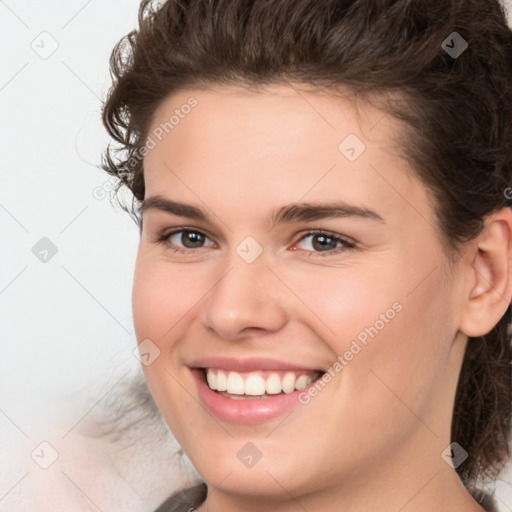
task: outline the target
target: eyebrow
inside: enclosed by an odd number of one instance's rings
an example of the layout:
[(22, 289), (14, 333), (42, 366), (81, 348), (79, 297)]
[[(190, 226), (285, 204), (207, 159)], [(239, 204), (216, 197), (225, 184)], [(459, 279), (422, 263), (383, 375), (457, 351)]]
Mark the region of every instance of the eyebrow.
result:
[[(384, 218), (375, 211), (369, 208), (352, 205), (342, 201), (335, 201), (326, 203), (313, 203), (309, 202), (284, 205), (272, 213), (270, 220), (273, 224), (286, 223), (305, 221), (314, 221), (322, 219), (333, 218), (356, 217), (366, 219), (375, 220), (385, 223)], [(158, 195), (144, 199), (139, 209), (141, 213), (153, 209), (163, 211), (174, 215), (207, 222), (212, 222), (212, 219), (208, 213), (199, 207), (171, 200)]]

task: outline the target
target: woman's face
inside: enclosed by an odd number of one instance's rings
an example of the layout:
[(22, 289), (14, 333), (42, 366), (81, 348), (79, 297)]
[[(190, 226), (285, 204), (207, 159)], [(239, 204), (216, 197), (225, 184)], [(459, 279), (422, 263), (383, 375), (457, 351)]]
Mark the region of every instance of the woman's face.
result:
[(410, 172), (391, 142), (398, 126), (380, 111), (361, 106), (357, 115), (354, 100), (277, 86), (253, 93), (239, 89), (185, 90), (167, 99), (155, 113), (144, 159), (145, 197), (142, 231), (134, 278), (133, 299), (134, 322), (148, 385), (169, 427), (205, 481), (223, 492), (299, 496), (349, 482), (356, 485), (398, 474), (424, 474), (426, 480), (447, 467), (440, 454), (448, 444), (452, 406), (465, 338), (458, 330), (462, 284), (461, 272), (450, 270), (436, 231), (435, 217), (425, 188)]

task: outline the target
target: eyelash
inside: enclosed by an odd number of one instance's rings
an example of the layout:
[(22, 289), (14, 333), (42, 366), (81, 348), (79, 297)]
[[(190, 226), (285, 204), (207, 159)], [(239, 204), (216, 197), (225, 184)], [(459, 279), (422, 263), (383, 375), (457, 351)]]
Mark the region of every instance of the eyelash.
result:
[[(323, 236), (336, 242), (340, 242), (344, 245), (338, 248), (326, 251), (317, 251), (301, 250), (304, 252), (308, 253), (308, 257), (323, 257), (337, 254), (342, 251), (352, 250), (356, 248), (356, 243), (345, 238), (339, 236), (332, 232), (320, 230), (311, 230), (301, 236), (301, 237), (295, 244), (299, 243), (308, 237), (315, 236)], [(208, 236), (200, 231), (195, 229), (182, 228), (169, 232), (164, 232), (158, 236), (156, 243), (166, 243), (167, 246), (171, 251), (183, 254), (187, 254), (191, 251), (197, 250), (192, 248), (182, 248), (170, 244), (169, 239), (174, 235), (181, 233), (193, 233), (200, 234), (208, 238)], [(199, 247), (198, 249), (202, 249), (205, 247)]]

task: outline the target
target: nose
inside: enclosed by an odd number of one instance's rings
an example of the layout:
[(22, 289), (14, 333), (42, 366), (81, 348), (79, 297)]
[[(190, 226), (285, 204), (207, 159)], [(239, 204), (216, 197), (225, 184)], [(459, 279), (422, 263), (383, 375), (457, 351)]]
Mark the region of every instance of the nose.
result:
[(235, 254), (229, 265), (223, 268), (223, 272), (217, 276), (211, 290), (202, 302), (202, 307), (199, 316), (204, 327), (223, 339), (238, 340), (248, 337), (260, 336), (278, 331), (284, 327), (288, 320), (288, 315), (286, 311), (286, 298), (283, 293), (282, 286), (266, 265), (263, 256), (252, 263), (246, 263)]

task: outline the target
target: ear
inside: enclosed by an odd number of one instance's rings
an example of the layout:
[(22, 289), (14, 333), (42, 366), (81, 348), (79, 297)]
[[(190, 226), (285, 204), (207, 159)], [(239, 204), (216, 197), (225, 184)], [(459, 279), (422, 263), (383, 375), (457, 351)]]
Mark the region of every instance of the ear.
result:
[(465, 301), (461, 321), (460, 330), (469, 337), (477, 337), (482, 336), (490, 332), (502, 317), (510, 304), (512, 292), (512, 211), (508, 207), (500, 210), (484, 219), (484, 226), (480, 233), (474, 241), (475, 247), (470, 253), (472, 259), (468, 274), (467, 284), (465, 288)]

